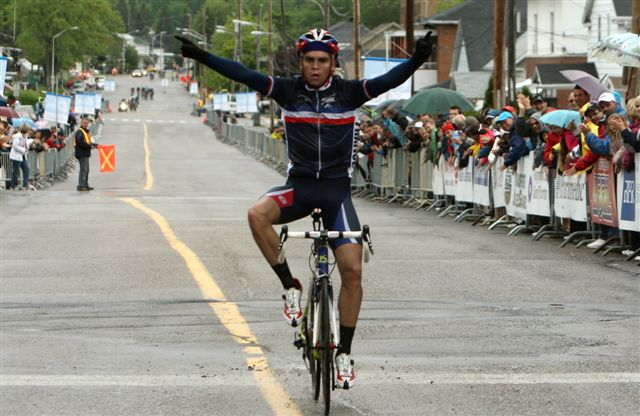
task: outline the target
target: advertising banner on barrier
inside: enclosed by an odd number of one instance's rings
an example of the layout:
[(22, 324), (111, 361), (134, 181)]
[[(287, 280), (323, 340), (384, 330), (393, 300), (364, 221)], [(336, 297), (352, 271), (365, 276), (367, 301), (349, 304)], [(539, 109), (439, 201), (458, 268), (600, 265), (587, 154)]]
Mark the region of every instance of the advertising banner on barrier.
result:
[(67, 124), (71, 103), (71, 96), (68, 96), (47, 92), (45, 96), (44, 104), (45, 112), (43, 118), (48, 121), (59, 123)]
[(445, 195), (455, 196), (456, 192), (456, 185), (454, 177), (454, 169), (452, 165), (446, 160), (444, 160), (443, 163), (444, 191)]
[(548, 217), (550, 217), (550, 204), (549, 183), (547, 171), (543, 165), (534, 170), (533, 167), (533, 159), (530, 155), (525, 158), (525, 169), (528, 173), (527, 184), (527, 203), (526, 208), (527, 214)]
[(480, 205), (489, 207), (491, 205), (490, 194), (490, 188), (491, 184), (490, 171), (488, 164), (476, 167), (474, 163), (473, 174), (473, 202)]
[(189, 92), (192, 95), (197, 95), (199, 87), (198, 88), (198, 83), (197, 81), (193, 81), (190, 83)]
[(434, 195), (444, 195), (445, 193), (444, 188), (443, 159), (444, 158), (440, 157), (437, 164), (433, 166), (432, 182), (433, 188), (432, 187)]
[[(527, 173), (525, 166), (524, 158), (520, 158), (517, 163), (517, 168), (515, 172), (508, 168), (505, 172), (505, 178), (511, 176), (509, 198), (506, 197), (506, 191), (505, 194), (505, 199), (507, 210), (507, 214), (513, 217), (526, 220), (527, 210)], [(505, 181), (505, 190), (509, 189)], [(506, 173), (510, 171), (510, 175)]]
[(585, 175), (574, 175), (572, 176), (556, 176), (554, 183), (554, 201), (555, 213), (557, 217), (574, 219), (575, 221), (586, 222), (587, 220), (586, 197), (586, 188)]
[(630, 172), (622, 170), (618, 175), (617, 186), (617, 202), (619, 221), (619, 228), (632, 231), (640, 231), (640, 153), (635, 153), (635, 170)]
[(258, 112), (257, 103), (257, 96), (255, 92), (251, 92), (247, 93), (236, 93), (236, 113), (254, 113)]
[(459, 170), (457, 175), (454, 175), (455, 183), (455, 198), (456, 202), (474, 202), (473, 181), (473, 169), (474, 159), (470, 156), (468, 165), (464, 168)]
[(6, 74), (6, 70), (8, 61), (8, 57), (0, 56), (0, 95), (4, 95), (4, 89)]
[(606, 159), (600, 157), (595, 164), (591, 174), (588, 175), (590, 213), (592, 222), (618, 228), (618, 220), (616, 204), (616, 196), (614, 180), (614, 172), (612, 162)]
[(94, 114), (95, 106), (95, 97), (93, 93), (88, 93), (84, 94), (76, 93), (74, 99), (74, 112), (80, 114)]
[(224, 94), (220, 93), (222, 94), (214, 94), (213, 99), (213, 110), (228, 111), (229, 95), (230, 94)]
[[(505, 197), (505, 172), (498, 167), (503, 165), (503, 157), (496, 158), (496, 162), (491, 169), (492, 192), (493, 198), (494, 208), (502, 208), (506, 206)], [(510, 177), (509, 180), (509, 186), (508, 190), (510, 193)]]

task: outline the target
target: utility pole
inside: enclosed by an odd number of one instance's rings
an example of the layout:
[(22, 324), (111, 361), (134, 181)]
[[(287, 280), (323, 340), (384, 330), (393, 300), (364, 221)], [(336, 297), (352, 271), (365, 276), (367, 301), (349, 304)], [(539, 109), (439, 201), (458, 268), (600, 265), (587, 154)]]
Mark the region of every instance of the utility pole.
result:
[(354, 79), (360, 79), (360, 15), (359, 0), (353, 0), (353, 4), (354, 8), (353, 12), (354, 18), (353, 17), (354, 31)]
[(286, 28), (285, 7), (284, 0), (280, 0), (281, 18), (281, 23), (282, 39), (284, 44), (285, 50), (284, 49), (285, 57), (285, 74), (287, 78), (291, 76), (290, 72), (289, 53), (289, 41), (287, 32)]
[(414, 27), (413, 23), (414, 7), (414, 0), (406, 0), (405, 19), (405, 43), (404, 48), (407, 53), (411, 54), (414, 49)]
[(495, 23), (494, 30), (494, 47), (493, 90), (493, 108), (502, 108), (504, 104), (504, 100), (503, 81), (504, 75), (503, 71), (504, 67), (503, 57), (504, 51), (504, 26), (505, 0), (494, 0), (494, 19)]
[[(640, 77), (639, 75), (640, 69), (635, 67), (628, 67), (627, 90), (627, 99), (640, 95)], [(632, 10), (631, 33), (640, 34), (640, 2), (634, 1), (632, 4)]]
[(507, 75), (508, 79), (507, 85), (508, 89), (508, 97), (509, 103), (514, 103), (516, 100), (516, 74), (515, 55), (516, 51), (515, 44), (516, 36), (515, 17), (515, 0), (507, 0), (506, 8), (507, 22), (507, 31), (508, 39), (507, 37), (508, 57), (508, 71)]
[(323, 12), (324, 22), (324, 29), (327, 30), (329, 29), (329, 15), (330, 11), (329, 4), (329, 0), (324, 0)]
[[(256, 36), (256, 71), (260, 72), (261, 45), (261, 36)], [(261, 20), (262, 22), (262, 14), (263, 4), (260, 4), (259, 8), (258, 19), (258, 30), (261, 31), (263, 30)]]
[[(414, 1), (412, 0), (406, 0), (405, 17), (405, 43), (404, 48), (407, 53), (411, 54), (414, 49), (414, 28), (413, 23)], [(411, 95), (413, 95), (414, 90), (414, 86), (412, 82), (411, 87)]]
[[(268, 72), (269, 76), (273, 77), (273, 63), (272, 46), (273, 24), (273, 0), (269, 0), (268, 5), (268, 14), (269, 18), (268, 29)], [(272, 131), (274, 127), (274, 111), (273, 100), (269, 98), (270, 129)]]

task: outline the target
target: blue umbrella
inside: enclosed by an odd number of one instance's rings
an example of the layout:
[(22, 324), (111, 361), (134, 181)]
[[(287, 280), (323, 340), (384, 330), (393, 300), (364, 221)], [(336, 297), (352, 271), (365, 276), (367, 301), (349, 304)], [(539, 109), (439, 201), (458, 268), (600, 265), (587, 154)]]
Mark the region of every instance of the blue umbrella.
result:
[(579, 112), (571, 110), (555, 110), (548, 113), (540, 117), (540, 121), (546, 124), (560, 127), (565, 128), (572, 122), (573, 122), (576, 128), (581, 122), (581, 117)]
[(34, 129), (38, 128), (37, 127), (34, 121), (29, 118), (13, 118), (12, 121), (12, 125), (15, 127), (19, 127), (23, 124), (27, 124), (30, 128)]

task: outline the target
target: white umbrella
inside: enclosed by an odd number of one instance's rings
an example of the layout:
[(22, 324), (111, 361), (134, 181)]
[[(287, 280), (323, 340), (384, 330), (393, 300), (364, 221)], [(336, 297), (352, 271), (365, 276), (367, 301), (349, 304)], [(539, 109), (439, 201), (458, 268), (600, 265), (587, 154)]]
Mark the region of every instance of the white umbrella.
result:
[(591, 53), (593, 57), (596, 57), (625, 66), (640, 67), (640, 35), (631, 33), (618, 34), (612, 35), (605, 38), (592, 48)]

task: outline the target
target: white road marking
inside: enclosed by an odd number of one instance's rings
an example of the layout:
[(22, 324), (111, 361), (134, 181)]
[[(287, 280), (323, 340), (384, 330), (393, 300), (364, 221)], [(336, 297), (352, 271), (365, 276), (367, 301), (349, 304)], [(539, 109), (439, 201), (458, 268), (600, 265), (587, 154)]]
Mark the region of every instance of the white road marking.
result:
[[(457, 374), (415, 373), (400, 375), (390, 375), (383, 377), (378, 374), (368, 374), (360, 370), (359, 375), (361, 385), (372, 385), (393, 384), (404, 385), (408, 384), (459, 385), (527, 385), (550, 384), (585, 384), (640, 383), (640, 373), (573, 373), (513, 374)], [(220, 385), (237, 386), (252, 386), (256, 384), (250, 371), (240, 373), (229, 371), (229, 374), (201, 375), (46, 375), (39, 374), (31, 375), (13, 375), (3, 374), (0, 378), (0, 386), (46, 387), (69, 386), (87, 387), (122, 386), (128, 387), (167, 386), (216, 386)], [(307, 371), (301, 367), (299, 371)]]

